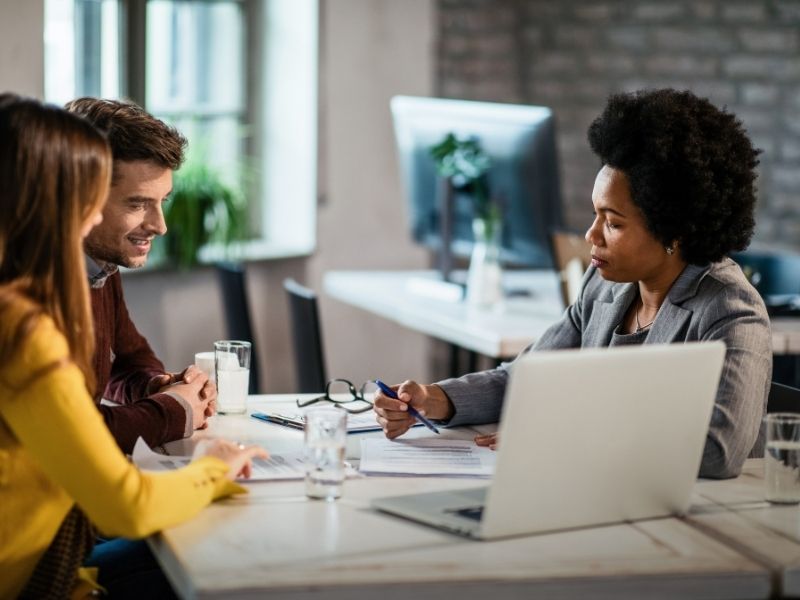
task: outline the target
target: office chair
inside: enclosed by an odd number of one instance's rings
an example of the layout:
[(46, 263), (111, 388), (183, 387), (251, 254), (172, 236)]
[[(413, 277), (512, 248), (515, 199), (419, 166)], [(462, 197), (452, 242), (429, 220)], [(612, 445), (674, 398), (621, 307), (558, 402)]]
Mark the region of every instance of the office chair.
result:
[(746, 276), (767, 302), (769, 307), (772, 296), (795, 295), (800, 294), (800, 254), (794, 253), (776, 253), (751, 251), (733, 253), (731, 257), (740, 265)]
[[(731, 258), (740, 265), (745, 275), (764, 299), (770, 317), (785, 317), (800, 318), (800, 254), (787, 252), (762, 252), (749, 250), (732, 254)], [(800, 386), (800, 354), (776, 354), (773, 359), (773, 381), (794, 386)]]
[(253, 330), (250, 317), (249, 304), (246, 292), (245, 269), (241, 264), (227, 263), (217, 263), (215, 267), (222, 295), (226, 334), (229, 339), (251, 341), (250, 388), (251, 394), (260, 392), (258, 363)]
[(774, 382), (773, 380), (768, 397), (767, 409), (767, 413), (783, 412), (800, 413), (800, 389)]
[(562, 297), (565, 306), (572, 304), (577, 298), (580, 282), (591, 261), (591, 246), (581, 234), (562, 230), (552, 231), (550, 238), (554, 264), (559, 275)]
[(287, 279), (282, 283), (288, 295), (296, 370), (297, 391), (301, 393), (313, 393), (325, 391), (327, 379), (325, 366), (320, 323), (317, 305), (317, 297), (312, 290), (301, 285), (292, 279)]

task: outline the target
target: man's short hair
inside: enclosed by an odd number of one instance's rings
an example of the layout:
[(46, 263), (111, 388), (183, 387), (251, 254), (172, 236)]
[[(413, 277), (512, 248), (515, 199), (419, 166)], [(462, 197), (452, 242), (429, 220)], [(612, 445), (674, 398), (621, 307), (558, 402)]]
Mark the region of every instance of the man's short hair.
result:
[(128, 101), (83, 97), (67, 103), (65, 108), (69, 111), (85, 118), (97, 128), (105, 133), (111, 147), (114, 163), (118, 161), (150, 161), (162, 167), (177, 170), (184, 161), (184, 153), (187, 143), (186, 138), (173, 127), (154, 117), (135, 103)]

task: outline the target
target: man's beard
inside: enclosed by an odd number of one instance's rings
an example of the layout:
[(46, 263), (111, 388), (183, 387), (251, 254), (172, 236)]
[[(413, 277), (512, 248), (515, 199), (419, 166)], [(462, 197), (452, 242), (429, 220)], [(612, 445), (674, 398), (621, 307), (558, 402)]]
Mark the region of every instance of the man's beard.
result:
[(87, 237), (84, 241), (84, 250), (87, 255), (98, 262), (108, 263), (131, 269), (142, 268), (145, 264), (147, 259), (147, 255), (143, 256), (141, 263), (134, 262), (126, 255), (117, 249), (108, 247), (101, 243), (92, 243)]

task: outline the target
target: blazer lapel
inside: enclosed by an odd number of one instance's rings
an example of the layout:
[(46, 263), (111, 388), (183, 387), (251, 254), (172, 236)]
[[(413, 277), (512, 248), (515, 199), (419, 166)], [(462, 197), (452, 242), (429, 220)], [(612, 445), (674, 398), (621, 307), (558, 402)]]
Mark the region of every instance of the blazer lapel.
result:
[(684, 328), (692, 316), (692, 311), (683, 308), (671, 302), (668, 297), (662, 305), (658, 315), (645, 341), (648, 344), (662, 344), (671, 343), (679, 339), (684, 339)]
[(645, 344), (660, 344), (671, 343), (681, 339), (685, 339), (685, 327), (694, 312), (679, 305), (686, 300), (696, 295), (700, 280), (710, 271), (710, 265), (701, 266), (693, 265), (688, 265), (682, 272), (674, 283), (661, 307), (651, 330), (646, 339)]
[(636, 284), (630, 283), (612, 287), (601, 299), (595, 300), (591, 316), (583, 335), (583, 347), (604, 347), (609, 345), (615, 328), (622, 320), (636, 293)]

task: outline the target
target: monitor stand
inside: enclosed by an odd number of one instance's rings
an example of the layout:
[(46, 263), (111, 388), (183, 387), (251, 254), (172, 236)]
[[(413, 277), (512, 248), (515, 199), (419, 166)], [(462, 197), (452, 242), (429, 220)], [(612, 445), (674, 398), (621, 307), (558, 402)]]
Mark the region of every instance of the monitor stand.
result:
[(438, 264), (439, 278), (429, 278), (415, 277), (408, 281), (408, 291), (416, 295), (449, 302), (460, 302), (465, 297), (465, 286), (461, 283), (456, 283), (453, 279), (453, 265), (452, 242), (454, 192), (451, 180), (446, 177), (440, 177), (439, 182), (440, 232), (440, 245), (438, 251)]
[(438, 265), (442, 282), (452, 282), (451, 275), (453, 267), (452, 239), (453, 221), (454, 190), (451, 179), (446, 177), (440, 177), (439, 182), (440, 234), (440, 246), (438, 252)]

